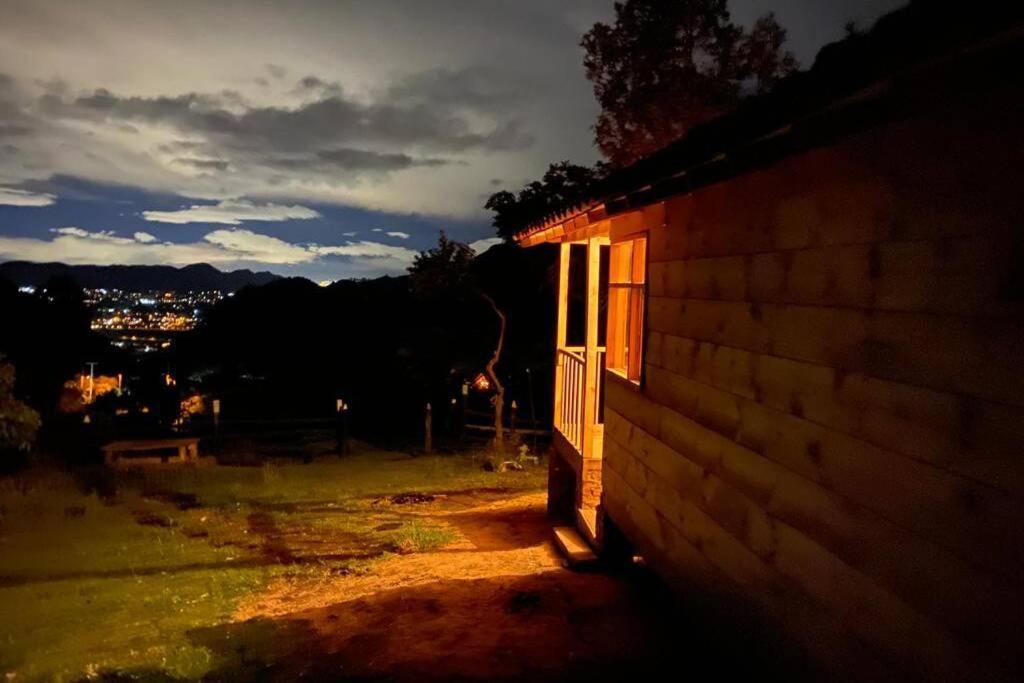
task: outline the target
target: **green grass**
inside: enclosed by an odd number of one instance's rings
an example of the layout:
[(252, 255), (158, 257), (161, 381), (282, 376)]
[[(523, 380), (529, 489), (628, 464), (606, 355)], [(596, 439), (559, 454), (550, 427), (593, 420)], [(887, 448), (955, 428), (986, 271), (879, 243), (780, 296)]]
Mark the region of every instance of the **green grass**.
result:
[(394, 537), (395, 546), (399, 553), (427, 552), (441, 548), (454, 540), (455, 536), (453, 532), (447, 528), (418, 521), (413, 521), (403, 526)]
[(270, 464), (258, 467), (149, 468), (145, 470), (92, 476), (101, 490), (117, 492), (111, 499), (83, 493), (81, 483), (65, 473), (42, 472), (0, 481), (0, 675), (19, 680), (75, 680), (107, 670), (157, 670), (178, 678), (198, 678), (216, 666), (213, 655), (195, 634), (228, 622), (238, 602), (276, 577), (372, 570), (373, 556), (386, 551), (423, 552), (443, 546), (454, 538), (451, 531), (421, 518), (404, 516), (398, 506), (375, 505), (375, 499), (404, 492), (434, 493), (482, 488), (539, 489), (545, 484), (542, 468), (510, 473), (484, 473), (475, 462), (463, 457), (410, 457), (392, 453), (371, 453), (307, 464)]

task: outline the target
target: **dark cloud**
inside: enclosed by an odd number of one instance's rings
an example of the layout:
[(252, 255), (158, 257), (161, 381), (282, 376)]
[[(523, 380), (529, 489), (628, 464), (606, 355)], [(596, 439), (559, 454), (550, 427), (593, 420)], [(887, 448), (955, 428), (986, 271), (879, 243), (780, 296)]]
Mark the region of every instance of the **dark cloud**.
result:
[(436, 158), (424, 158), (416, 159), (406, 154), (398, 153), (379, 153), (363, 150), (348, 148), (320, 150), (316, 156), (322, 161), (348, 169), (362, 169), (374, 171), (393, 171), (418, 166), (436, 167), (445, 165), (451, 162), (444, 159)]
[(226, 171), (230, 165), (228, 161), (215, 159), (176, 158), (173, 163), (189, 166), (196, 169), (206, 171)]
[(447, 165), (453, 162), (445, 159), (429, 157), (423, 158), (415, 158), (405, 153), (381, 153), (367, 150), (351, 148), (336, 148), (317, 151), (309, 155), (274, 158), (267, 165), (292, 170), (317, 170), (330, 173), (344, 170), (347, 174), (378, 173), (387, 173), (415, 167), (437, 167)]
[[(334, 202), (402, 213), (470, 217), (486, 225), (479, 194), (539, 176), (552, 159), (592, 164), (597, 158), (591, 127), (598, 109), (583, 69), (580, 37), (596, 22), (614, 18), (613, 0), (518, 0), (514, 2), (453, 0), (365, 2), (317, 0), (212, 3), (206, 0), (157, 0), (3, 0), (0, 46), (0, 184), (17, 187), (58, 174), (188, 196), (286, 196), (312, 202)], [(840, 36), (848, 18), (868, 27), (874, 16), (904, 0), (773, 0), (770, 6), (790, 32), (790, 45), (807, 65), (821, 43)], [(747, 25), (766, 10), (762, 0), (729, 0), (735, 19)]]
[(449, 152), (478, 149), (487, 151), (521, 149), (530, 145), (533, 139), (523, 133), (515, 120), (500, 122), (482, 130), (471, 125), (467, 117), (431, 106), (424, 102), (407, 104), (384, 101), (367, 104), (332, 93), (294, 108), (268, 106), (248, 108), (234, 98), (227, 103), (223, 96), (197, 93), (157, 97), (119, 96), (104, 88), (68, 101), (50, 93), (40, 99), (41, 108), (53, 116), (76, 118), (97, 118), (116, 123), (132, 121), (171, 125), (183, 133), (201, 135), (232, 149), (285, 152), (322, 147), (324, 143), (347, 145), (416, 146)]
[(11, 138), (28, 136), (34, 132), (36, 127), (31, 118), (24, 110), (23, 95), (19, 90), (16, 82), (12, 77), (4, 73), (0, 73), (0, 138)]
[(449, 110), (465, 108), (493, 114), (498, 113), (520, 102), (532, 93), (536, 95), (537, 83), (530, 84), (510, 73), (501, 73), (491, 67), (478, 66), (455, 70), (444, 68), (434, 68), (409, 75), (388, 89), (387, 98), (392, 101), (426, 103)]
[(30, 126), (17, 124), (8, 124), (0, 123), (0, 138), (9, 137), (14, 137), (28, 135), (33, 130)]
[(341, 97), (342, 91), (340, 84), (326, 81), (315, 76), (310, 75), (301, 79), (292, 90), (293, 94), (308, 96), (313, 95), (323, 97)]
[(329, 86), (330, 84), (315, 76), (306, 76), (300, 80), (296, 86), (296, 90), (312, 90), (325, 88)]
[(203, 142), (184, 140), (177, 140), (170, 143), (164, 144), (159, 146), (158, 149), (162, 152), (170, 154), (197, 150), (203, 147)]

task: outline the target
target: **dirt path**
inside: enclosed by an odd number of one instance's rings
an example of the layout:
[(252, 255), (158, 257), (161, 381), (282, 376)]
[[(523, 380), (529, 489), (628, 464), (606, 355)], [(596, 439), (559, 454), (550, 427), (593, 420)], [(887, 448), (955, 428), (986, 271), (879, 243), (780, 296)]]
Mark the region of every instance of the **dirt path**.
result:
[(560, 559), (548, 541), (550, 526), (544, 515), (544, 494), (532, 494), (461, 510), (451, 510), (454, 502), (447, 500), (406, 513), (441, 521), (455, 529), (459, 539), (436, 552), (391, 556), (375, 564), (371, 574), (340, 577), (318, 583), (298, 583), (288, 580), (277, 581), (265, 592), (242, 604), (235, 615), (240, 620), (261, 617), (277, 617), (329, 605), (337, 606), (364, 597), (402, 588), (410, 588), (440, 581), (481, 579), (536, 575), (561, 569)]
[(670, 631), (656, 600), (631, 581), (598, 573), (576, 573), (564, 569), (551, 544), (543, 493), (487, 500), (446, 497), (434, 503), (409, 507), (409, 512), (451, 526), (458, 539), (437, 552), (395, 556), (379, 561), (369, 574), (337, 577), (313, 583), (277, 582), (239, 607), (234, 625), (195, 637), (215, 651), (229, 654), (219, 675), (230, 678), (258, 675), (277, 681), (295, 678), (419, 681), (432, 680), (612, 680), (654, 669), (670, 650)]

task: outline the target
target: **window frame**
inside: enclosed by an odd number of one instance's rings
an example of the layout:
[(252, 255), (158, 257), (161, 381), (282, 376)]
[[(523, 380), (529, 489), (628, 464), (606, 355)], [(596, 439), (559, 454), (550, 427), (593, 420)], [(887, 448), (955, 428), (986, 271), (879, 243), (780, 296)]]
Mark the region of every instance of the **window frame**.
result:
[[(619, 379), (636, 388), (642, 387), (644, 382), (647, 332), (649, 239), (648, 233), (644, 231), (610, 243), (608, 287), (608, 314), (606, 334), (606, 370)], [(623, 261), (617, 260), (615, 251), (629, 244), (628, 274), (621, 273)], [(625, 292), (625, 302), (618, 301), (617, 292)]]

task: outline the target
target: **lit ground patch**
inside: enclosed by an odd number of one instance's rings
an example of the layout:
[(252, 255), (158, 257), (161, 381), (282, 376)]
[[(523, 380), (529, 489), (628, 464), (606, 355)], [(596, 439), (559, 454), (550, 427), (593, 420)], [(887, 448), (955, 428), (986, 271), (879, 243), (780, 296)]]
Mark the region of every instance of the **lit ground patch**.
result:
[(265, 593), (243, 601), (235, 615), (237, 620), (277, 616), (348, 601), (392, 590), (415, 587), (440, 581), (468, 580), (535, 575), (551, 571), (561, 571), (561, 563), (549, 540), (550, 525), (545, 516), (545, 493), (534, 493), (488, 503), (466, 509), (456, 509), (443, 498), (410, 514), (453, 531), (453, 541), (434, 552), (390, 556), (375, 563), (368, 573), (312, 581), (288, 577), (273, 581)]

